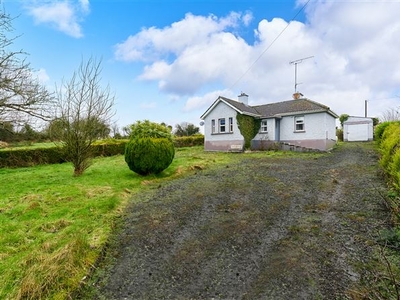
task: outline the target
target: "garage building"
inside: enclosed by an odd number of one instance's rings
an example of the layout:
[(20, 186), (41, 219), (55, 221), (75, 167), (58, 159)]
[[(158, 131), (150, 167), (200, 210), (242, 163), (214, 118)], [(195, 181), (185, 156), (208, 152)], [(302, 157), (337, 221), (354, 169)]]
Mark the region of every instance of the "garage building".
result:
[(348, 142), (357, 141), (373, 141), (373, 122), (372, 118), (364, 117), (360, 117), (350, 116), (343, 124), (343, 137), (344, 141), (350, 141)]

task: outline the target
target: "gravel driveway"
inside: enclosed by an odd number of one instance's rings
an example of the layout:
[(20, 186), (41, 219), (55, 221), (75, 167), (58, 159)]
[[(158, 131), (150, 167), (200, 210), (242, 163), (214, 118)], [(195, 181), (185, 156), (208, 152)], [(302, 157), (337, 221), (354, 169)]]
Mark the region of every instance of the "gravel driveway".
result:
[(130, 207), (122, 228), (109, 250), (108, 265), (97, 271), (95, 299), (350, 299), (360, 297), (368, 285), (369, 265), (372, 260), (378, 233), (385, 225), (389, 216), (382, 204), (382, 196), (385, 192), (385, 183), (378, 175), (378, 158), (371, 144), (353, 144), (347, 143), (330, 153), (317, 156), (306, 154), (259, 158), (237, 154), (237, 163), (214, 170), (203, 170), (187, 177), (175, 180), (155, 190), (143, 201)]

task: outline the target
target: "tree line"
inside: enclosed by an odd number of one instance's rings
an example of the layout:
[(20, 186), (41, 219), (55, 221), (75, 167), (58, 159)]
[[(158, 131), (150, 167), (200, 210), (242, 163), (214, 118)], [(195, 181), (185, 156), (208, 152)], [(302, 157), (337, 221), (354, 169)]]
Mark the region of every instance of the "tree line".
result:
[[(101, 85), (101, 60), (92, 57), (82, 62), (69, 80), (65, 80), (55, 87), (55, 92), (49, 92), (34, 75), (34, 71), (26, 61), (27, 52), (21, 51), (14, 51), (9, 49), (17, 37), (8, 37), (13, 31), (12, 23), (13, 18), (0, 7), (0, 141), (7, 142), (52, 140), (59, 142), (60, 147), (64, 148), (75, 168), (74, 173), (79, 176), (88, 166), (90, 155), (90, 145), (96, 140), (110, 137), (119, 138), (130, 137), (132, 127), (129, 125), (122, 128), (122, 134), (112, 119), (115, 115), (114, 106), (115, 95), (110, 91), (110, 87)], [(189, 123), (184, 122), (176, 125), (174, 131), (171, 125), (161, 124), (177, 136), (187, 136), (199, 133), (199, 128)], [(43, 128), (39, 131), (35, 130), (32, 124), (39, 119)]]

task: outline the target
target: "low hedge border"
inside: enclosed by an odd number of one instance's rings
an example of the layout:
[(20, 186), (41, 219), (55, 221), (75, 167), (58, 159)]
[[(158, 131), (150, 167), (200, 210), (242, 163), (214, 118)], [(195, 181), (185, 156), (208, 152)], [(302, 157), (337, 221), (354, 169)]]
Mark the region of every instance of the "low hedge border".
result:
[[(28, 167), (36, 165), (47, 164), (56, 164), (65, 162), (62, 148), (55, 144), (54, 147), (19, 148), (3, 149), (0, 152), (0, 168), (8, 167), (9, 168)], [(102, 156), (107, 157), (105, 156), (123, 155), (125, 151), (125, 147), (129, 140), (127, 139), (108, 139), (106, 140), (97, 141), (92, 145), (93, 155), (95, 157)], [(194, 135), (196, 136), (179, 137), (175, 137), (173, 141), (175, 147), (188, 147), (204, 145), (204, 135)]]

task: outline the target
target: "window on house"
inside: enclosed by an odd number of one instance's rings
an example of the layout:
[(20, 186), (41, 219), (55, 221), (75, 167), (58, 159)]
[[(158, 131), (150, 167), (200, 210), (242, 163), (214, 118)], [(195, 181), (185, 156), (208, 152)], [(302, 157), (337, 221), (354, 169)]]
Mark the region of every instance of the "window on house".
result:
[(226, 132), (225, 119), (226, 118), (221, 118), (223, 119), (219, 119), (219, 132), (222, 133)]
[(233, 119), (231, 116), (229, 119), (229, 132), (233, 132)]
[(305, 130), (304, 123), (304, 116), (298, 116), (300, 117), (295, 117), (295, 131), (303, 131)]
[(261, 124), (261, 129), (260, 131), (264, 133), (268, 131), (267, 121), (262, 121)]
[(215, 121), (215, 119), (212, 119), (211, 122), (211, 132), (214, 133), (216, 132)]

